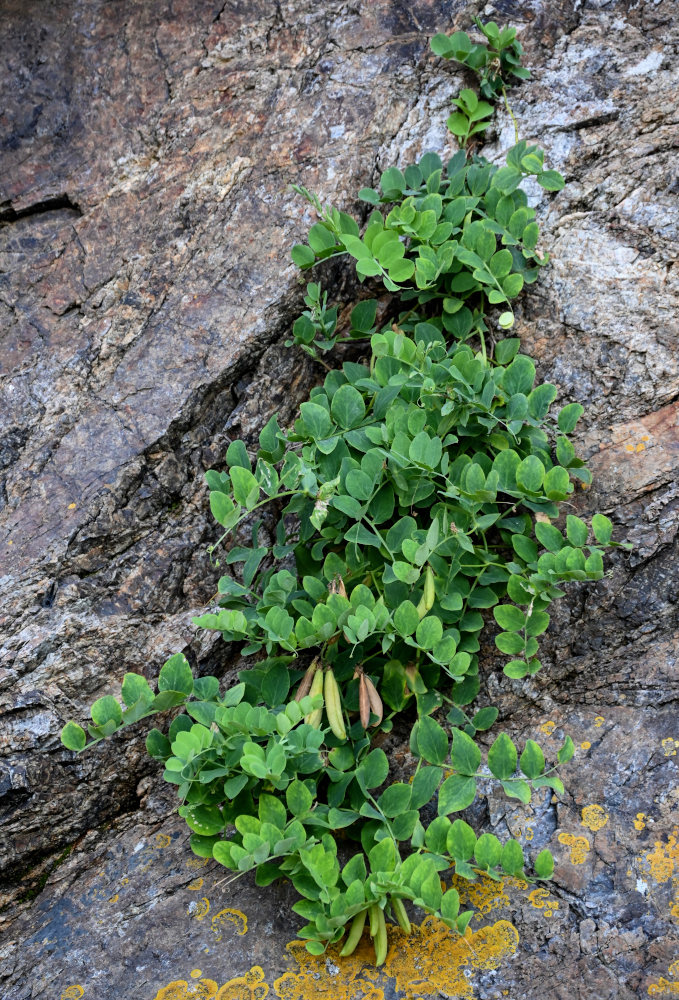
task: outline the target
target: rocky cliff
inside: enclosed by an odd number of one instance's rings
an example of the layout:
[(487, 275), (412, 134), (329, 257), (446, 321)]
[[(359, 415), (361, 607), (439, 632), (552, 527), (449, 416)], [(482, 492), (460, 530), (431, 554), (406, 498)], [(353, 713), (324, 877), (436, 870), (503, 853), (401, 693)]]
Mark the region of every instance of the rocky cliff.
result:
[[(676, 710), (679, 489), (678, 212), (677, 12), (671, 0), (502, 0), (496, 4), (384, 0), (373, 2), (134, 0), (3, 0), (0, 214), (0, 795), (4, 920), (0, 995), (7, 1000), (75, 998), (371, 998), (413, 996), (623, 998), (679, 992), (679, 729)], [(509, 683), (487, 649), (482, 697), (498, 704), (510, 732), (548, 741), (568, 731), (577, 743), (565, 798), (528, 809), (500, 797), (487, 799), (475, 820), (553, 850), (559, 864), (549, 893), (509, 884), (471, 889), (480, 912), (468, 948), (425, 925), (407, 947), (394, 933), (385, 975), (377, 978), (360, 957), (341, 967), (284, 947), (296, 934), (285, 887), (261, 892), (245, 880), (227, 886), (223, 869), (194, 860), (156, 767), (144, 757), (143, 726), (78, 759), (61, 747), (57, 732), (68, 717), (83, 719), (93, 698), (117, 691), (125, 670), (154, 675), (167, 655), (182, 648), (200, 670), (227, 674), (236, 667), (232, 649), (195, 637), (191, 617), (211, 599), (218, 574), (205, 553), (217, 533), (207, 510), (203, 471), (220, 463), (232, 437), (252, 439), (274, 410), (288, 420), (322, 372), (283, 344), (303, 295), (288, 254), (312, 218), (289, 186), (302, 183), (347, 211), (377, 170), (453, 144), (445, 129), (448, 102), (465, 78), (428, 52), (432, 33), (467, 27), (476, 12), (518, 26), (533, 76), (512, 99), (523, 137), (541, 142), (567, 188), (537, 203), (552, 265), (520, 301), (518, 333), (562, 398), (587, 406), (581, 448), (591, 459), (595, 485), (576, 499), (579, 512), (604, 511), (635, 550), (613, 558), (601, 584), (573, 587), (553, 618), (538, 679)], [(511, 121), (503, 112), (484, 152), (495, 159), (514, 141)], [(352, 300), (350, 272), (340, 267), (330, 275), (339, 302)]]

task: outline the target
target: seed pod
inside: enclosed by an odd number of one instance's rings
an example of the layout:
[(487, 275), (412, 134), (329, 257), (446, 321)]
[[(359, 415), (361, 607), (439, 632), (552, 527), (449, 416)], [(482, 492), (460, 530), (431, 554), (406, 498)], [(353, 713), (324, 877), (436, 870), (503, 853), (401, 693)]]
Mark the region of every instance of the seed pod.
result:
[(421, 620), (425, 617), (427, 613), (427, 609), (425, 599), (423, 594), (417, 606), (417, 611), (419, 619)]
[(365, 908), (353, 918), (346, 941), (340, 952), (340, 957), (346, 957), (352, 954), (355, 950), (361, 938), (365, 924), (367, 910)]
[(319, 663), (319, 658), (316, 657), (309, 666), (301, 681), (294, 700), (298, 702), (310, 693), (312, 682), (316, 673)]
[(379, 725), (383, 718), (383, 714), (384, 710), (382, 701), (378, 692), (370, 677), (364, 675), (365, 686), (368, 694), (370, 709), (377, 718), (374, 725)]
[(425, 577), (424, 592), (423, 596), (427, 612), (433, 607), (436, 598), (434, 574), (430, 566), (427, 566)]
[(343, 717), (341, 697), (338, 685), (334, 674), (331, 668), (327, 668), (325, 673), (324, 688), (323, 688), (327, 718), (333, 733), (339, 740), (346, 740), (347, 736)]
[[(312, 696), (323, 695), (324, 685), (324, 677), (322, 669), (317, 669), (314, 675), (309, 694)], [(323, 713), (323, 706), (313, 710), (305, 716), (304, 721), (316, 729), (320, 729)]]
[(411, 934), (411, 925), (402, 900), (396, 897), (392, 897), (391, 902), (394, 915), (399, 925), (406, 934)]
[(343, 578), (340, 573), (338, 574), (337, 590), (336, 592), (342, 597), (347, 598), (347, 593)]
[(359, 677), (359, 708), (361, 724), (365, 730), (368, 728), (370, 721), (371, 707), (369, 694), (367, 686), (366, 677), (361, 673)]
[(378, 915), (381, 908), (376, 904), (371, 904), (368, 909), (368, 912), (370, 920), (370, 936), (374, 938), (378, 931), (379, 921)]
[(387, 956), (388, 944), (386, 922), (384, 911), (381, 907), (377, 907), (377, 929), (376, 933), (373, 937), (376, 957), (376, 966), (381, 966), (385, 961)]

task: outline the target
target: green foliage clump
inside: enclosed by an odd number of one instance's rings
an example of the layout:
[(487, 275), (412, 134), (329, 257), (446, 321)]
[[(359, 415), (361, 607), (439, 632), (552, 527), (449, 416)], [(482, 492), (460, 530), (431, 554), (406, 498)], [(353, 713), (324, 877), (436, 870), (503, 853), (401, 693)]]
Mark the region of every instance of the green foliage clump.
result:
[[(558, 768), (574, 756), (569, 736), (551, 762), (533, 739), (520, 748), (501, 732), (486, 751), (477, 738), (496, 722), (497, 708), (469, 709), (479, 692), (479, 655), (483, 630), (498, 625), (494, 640), (509, 679), (534, 675), (542, 668), (537, 649), (563, 582), (601, 579), (604, 547), (613, 544), (611, 520), (596, 514), (590, 525), (571, 513), (558, 528), (559, 505), (591, 477), (569, 439), (584, 408), (574, 402), (553, 413), (557, 388), (536, 382), (536, 368), (515, 337), (496, 338), (488, 308), (501, 307), (496, 326), (505, 331), (515, 322), (510, 304), (548, 261), (538, 250), (539, 229), (520, 183), (530, 175), (551, 192), (564, 185), (559, 173), (544, 169), (543, 151), (522, 141), (512, 147), (502, 168), (462, 149), (445, 164), (432, 152), (404, 170), (390, 168), (359, 196), (374, 207), (365, 227), (301, 189), (320, 217), (291, 255), (303, 271), (338, 253), (353, 258), (359, 279), (377, 278), (391, 295), (392, 322), (378, 323), (377, 299), (362, 299), (351, 312), (348, 331), (338, 330), (338, 313), (317, 281), (307, 285), (306, 310), (294, 324), (291, 339), (315, 359), (344, 343), (362, 343), (360, 360), (346, 360), (314, 388), (290, 431), (282, 429), (274, 415), (262, 430), (255, 455), (239, 440), (228, 446), (225, 471), (207, 472), (211, 512), (229, 537), (247, 523), (251, 544), (230, 547), (215, 609), (193, 620), (255, 659), (224, 694), (215, 677), (194, 678), (185, 656), (177, 653), (160, 670), (157, 694), (139, 674), (125, 675), (121, 703), (108, 695), (92, 705), (89, 734), (94, 742), (149, 715), (182, 706), (167, 734), (151, 729), (146, 748), (165, 765), (165, 779), (176, 785), (193, 850), (240, 874), (254, 869), (259, 886), (285, 876), (303, 898), (292, 908), (308, 922), (300, 932), (315, 955), (346, 934), (342, 955), (353, 951), (368, 920), (379, 964), (386, 958), (386, 913), (408, 931), (407, 900), (462, 933), (471, 918), (453, 887), (442, 891), (440, 873), (452, 868), (459, 877), (549, 879), (554, 861), (545, 849), (528, 866), (519, 842), (476, 833), (458, 814), (493, 782), (524, 804), (544, 789), (564, 791)], [(465, 33), (434, 38), (433, 50), (479, 71), (481, 97), (463, 90), (450, 127), (463, 144), (486, 123), (507, 73), (524, 79), (514, 30), (489, 24), (482, 28), (489, 45), (472, 45)], [(410, 727), (410, 750), (417, 763), (411, 782), (390, 781), (389, 759), (380, 744), (395, 722)], [(81, 751), (88, 741), (84, 729), (70, 721), (61, 734), (66, 747)], [(264, 505), (279, 514), (273, 537), (256, 514)], [(421, 811), (434, 800), (438, 816), (426, 825)]]

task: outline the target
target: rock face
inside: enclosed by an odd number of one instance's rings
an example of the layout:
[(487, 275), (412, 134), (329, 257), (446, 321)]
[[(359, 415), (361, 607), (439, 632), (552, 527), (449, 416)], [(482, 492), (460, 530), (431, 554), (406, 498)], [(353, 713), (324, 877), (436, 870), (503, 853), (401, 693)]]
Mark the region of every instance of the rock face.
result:
[[(384, 976), (377, 977), (360, 956), (341, 967), (284, 947), (295, 935), (285, 886), (261, 892), (245, 880), (226, 885), (223, 868), (194, 859), (155, 766), (146, 760), (141, 730), (76, 759), (59, 745), (58, 730), (68, 717), (83, 719), (93, 698), (117, 691), (127, 669), (154, 677), (165, 656), (182, 648), (205, 673), (233, 670), (233, 650), (195, 636), (190, 617), (210, 600), (218, 574), (204, 551), (215, 536), (201, 473), (220, 462), (230, 438), (252, 439), (273, 411), (288, 421), (321, 373), (282, 344), (302, 297), (287, 252), (312, 218), (288, 185), (299, 182), (348, 211), (375, 170), (453, 145), (444, 128), (448, 100), (464, 79), (427, 52), (434, 32), (468, 27), (479, 5), (442, 1), (198, 3), (4, 0), (3, 21), (0, 212), (0, 662), (2, 867), (4, 892), (2, 998), (271, 998), (429, 996), (626, 998), (679, 992), (679, 730), (676, 716), (679, 481), (678, 271), (676, 10), (672, 0), (565, 3), (522, 0), (488, 5), (481, 13), (519, 26), (533, 78), (511, 98), (522, 136), (539, 141), (568, 184), (557, 196), (535, 194), (552, 265), (521, 302), (518, 331), (544, 377), (587, 408), (581, 447), (591, 458), (595, 486), (576, 500), (579, 512), (607, 512), (635, 550), (611, 559), (609, 575), (597, 586), (574, 586), (553, 617), (539, 677), (524, 683), (504, 679), (490, 647), (485, 654), (483, 700), (498, 704), (511, 735), (546, 739), (570, 732), (578, 749), (563, 799), (523, 807), (490, 793), (475, 822), (520, 834), (532, 850), (549, 844), (559, 862), (550, 892), (505, 884), (470, 889), (480, 910), (470, 948), (425, 925), (407, 946), (394, 931)], [(503, 111), (485, 154), (498, 158), (513, 141), (512, 123)], [(354, 293), (347, 269), (327, 273), (333, 295), (346, 304)]]

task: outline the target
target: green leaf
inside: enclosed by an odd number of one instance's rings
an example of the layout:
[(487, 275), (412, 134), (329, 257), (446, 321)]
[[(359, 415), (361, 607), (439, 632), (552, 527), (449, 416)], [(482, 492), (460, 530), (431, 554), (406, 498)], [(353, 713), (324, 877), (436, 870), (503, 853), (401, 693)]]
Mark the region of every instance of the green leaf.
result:
[(570, 736), (566, 736), (564, 743), (558, 752), (557, 759), (559, 764), (566, 763), (573, 758), (575, 751), (574, 743)]
[(508, 797), (515, 798), (525, 804), (531, 803), (531, 789), (529, 784), (522, 779), (512, 779), (514, 780), (501, 782), (503, 789)]
[(410, 804), (412, 809), (419, 809), (431, 801), (441, 781), (443, 772), (441, 768), (436, 766), (426, 767), (420, 768), (413, 780), (411, 788), (411, 800)]
[(495, 278), (500, 279), (505, 278), (511, 270), (513, 263), (512, 253), (506, 249), (502, 249), (493, 254), (489, 262), (489, 269)]
[(420, 619), (415, 605), (411, 601), (407, 600), (402, 602), (394, 612), (394, 623), (396, 628), (400, 634), (405, 636), (412, 635), (416, 630), (420, 622)]
[(611, 541), (613, 526), (611, 520), (607, 517), (601, 514), (595, 514), (592, 519), (592, 529), (595, 537), (598, 542), (605, 545)]
[(169, 691), (176, 692), (189, 696), (193, 690), (193, 677), (189, 663), (183, 654), (179, 653), (169, 658), (161, 669), (158, 680), (158, 686), (159, 692)]
[(505, 675), (513, 679), (520, 679), (526, 676), (529, 672), (528, 664), (524, 661), (515, 659), (506, 664), (503, 670)]
[(510, 875), (515, 875), (523, 872), (524, 862), (524, 856), (523, 851), (519, 843), (515, 840), (510, 840), (502, 846), (501, 860), (501, 864), (504, 871)]
[(533, 455), (529, 455), (520, 463), (516, 471), (516, 480), (517, 484), (521, 489), (531, 493), (538, 493), (545, 477), (545, 469), (543, 464), (537, 456)]
[(239, 466), (251, 472), (251, 465), (245, 444), (242, 440), (234, 440), (229, 444), (226, 455), (226, 459), (227, 465), (231, 468), (235, 466)]
[(522, 772), (530, 779), (537, 777), (543, 773), (545, 762), (543, 751), (535, 741), (528, 739), (519, 761)]
[(564, 545), (564, 541), (563, 537), (558, 529), (549, 523), (537, 521), (535, 525), (535, 533), (538, 540), (546, 549), (552, 552), (559, 552)]
[(500, 365), (507, 365), (516, 355), (520, 347), (520, 338), (507, 338), (498, 342), (495, 347), (495, 360)]
[(219, 524), (228, 529), (236, 523), (240, 514), (240, 510), (234, 503), (230, 496), (220, 491), (211, 491), (209, 501), (212, 514)]
[(141, 675), (134, 673), (126, 673), (123, 680), (121, 692), (124, 701), (127, 706), (132, 706), (141, 701), (146, 704), (150, 704), (154, 696), (147, 680)]
[(554, 860), (552, 854), (548, 849), (543, 849), (535, 859), (534, 866), (535, 871), (539, 878), (544, 879), (552, 878), (554, 868)]
[(312, 438), (317, 439), (321, 439), (330, 436), (333, 429), (333, 425), (328, 411), (322, 406), (316, 403), (310, 401), (301, 404), (300, 410), (304, 424)]
[(503, 632), (495, 637), (495, 643), (498, 649), (507, 655), (513, 656), (524, 652), (524, 640), (519, 634), (512, 632)]
[(464, 775), (474, 775), (479, 766), (481, 758), (481, 752), (472, 738), (463, 731), (458, 729), (453, 729), (453, 743), (451, 753), (451, 757), (452, 767), (458, 772)]
[(302, 244), (295, 244), (291, 251), (291, 257), (296, 266), (302, 269), (305, 269), (314, 264), (316, 258), (314, 253), (309, 246)]
[(524, 355), (518, 355), (505, 370), (503, 376), (502, 383), (505, 390), (509, 395), (513, 395), (517, 393), (523, 393), (527, 395), (531, 390), (535, 379), (535, 366), (532, 360)]
[(99, 727), (106, 726), (107, 723), (113, 723), (116, 727), (122, 725), (122, 712), (121, 705), (115, 697), (109, 695), (96, 700), (91, 707), (90, 711), (92, 719), (95, 725)]
[(563, 189), (565, 182), (563, 177), (558, 171), (552, 170), (548, 170), (537, 173), (537, 178), (538, 184), (546, 190), (555, 192)]
[(497, 778), (502, 780), (510, 778), (514, 774), (517, 764), (517, 750), (510, 738), (506, 733), (501, 733), (494, 742), (490, 748), (488, 754), (488, 765), (493, 775)]
[(503, 629), (509, 631), (517, 632), (524, 628), (526, 621), (525, 615), (519, 608), (512, 605), (498, 605), (493, 610), (493, 614), (499, 626)]
[(363, 788), (370, 789), (376, 787), (384, 783), (387, 777), (389, 769), (388, 759), (384, 751), (378, 748), (371, 751), (361, 763), (356, 771), (356, 777)]
[(485, 833), (478, 838), (475, 848), (474, 855), (479, 867), (485, 869), (493, 869), (500, 863), (502, 855), (502, 848), (498, 839), (493, 834)]
[(170, 742), (164, 734), (156, 728), (152, 728), (149, 732), (146, 738), (146, 747), (147, 751), (152, 758), (157, 759), (166, 760), (171, 754), (171, 746)]
[(586, 523), (578, 517), (574, 515), (568, 514), (566, 520), (568, 541), (574, 546), (579, 547), (586, 545), (588, 536), (588, 529)]
[(443, 627), (439, 618), (433, 615), (429, 615), (421, 620), (418, 625), (416, 631), (416, 640), (419, 646), (424, 649), (432, 649), (441, 640), (443, 633)]
[(476, 781), (472, 778), (457, 774), (450, 777), (444, 781), (439, 791), (438, 806), (439, 815), (447, 815), (453, 812), (464, 810), (472, 804), (476, 795)]
[(420, 756), (430, 764), (441, 765), (447, 760), (449, 747), (448, 739), (442, 727), (429, 716), (424, 716), (418, 720), (417, 731), (417, 748)]
[(69, 721), (62, 729), (60, 736), (62, 743), (67, 749), (78, 752), (84, 749), (87, 741), (86, 733), (82, 727), (73, 721)]
[(492, 727), (498, 716), (499, 712), (497, 708), (488, 706), (482, 709), (477, 712), (472, 719), (472, 723), (477, 731), (485, 731)]
[(365, 415), (365, 405), (360, 392), (351, 385), (345, 384), (338, 389), (333, 396), (331, 404), (331, 412), (333, 417), (341, 427), (346, 428), (354, 427), (362, 421)]
[(391, 817), (395, 817), (409, 809), (412, 791), (410, 784), (400, 783), (394, 783), (383, 792), (378, 801), (379, 806), (386, 816)]
[(561, 466), (556, 466), (547, 472), (544, 481), (544, 491), (546, 496), (552, 500), (564, 500), (571, 490), (569, 473)]
[(398, 168), (390, 167), (381, 174), (380, 185), (382, 191), (385, 196), (393, 196), (398, 197), (406, 189), (406, 182), (403, 174)]
[(235, 466), (230, 469), (229, 473), (232, 483), (234, 496), (238, 503), (250, 510), (255, 506), (259, 499), (260, 491), (260, 487), (255, 477), (250, 471), (239, 466)]
[(473, 856), (477, 838), (471, 826), (463, 820), (457, 819), (452, 823), (447, 836), (446, 846), (448, 851), (456, 861), (467, 861)]
[(584, 412), (584, 407), (578, 403), (571, 403), (562, 408), (557, 419), (559, 429), (564, 433), (569, 434), (573, 431), (579, 419)]

